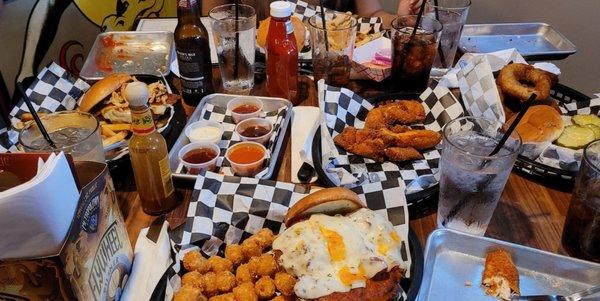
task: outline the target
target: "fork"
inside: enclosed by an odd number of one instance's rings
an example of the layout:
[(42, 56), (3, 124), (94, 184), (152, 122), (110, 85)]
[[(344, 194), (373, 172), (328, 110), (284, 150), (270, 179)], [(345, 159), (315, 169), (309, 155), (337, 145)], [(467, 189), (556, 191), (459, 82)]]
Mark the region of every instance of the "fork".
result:
[(529, 300), (530, 301), (576, 301), (581, 300), (586, 297), (591, 296), (595, 294), (600, 292), (600, 286), (595, 286), (575, 293), (568, 296), (556, 295), (522, 296), (517, 296), (511, 297), (511, 301)]

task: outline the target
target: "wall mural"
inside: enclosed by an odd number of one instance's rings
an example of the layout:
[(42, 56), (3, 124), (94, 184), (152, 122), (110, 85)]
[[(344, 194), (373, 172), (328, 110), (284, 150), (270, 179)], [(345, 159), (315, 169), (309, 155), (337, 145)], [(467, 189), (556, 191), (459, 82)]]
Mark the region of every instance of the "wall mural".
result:
[(96, 0), (74, 0), (75, 4), (84, 15), (92, 22), (101, 28), (102, 31), (131, 30), (136, 20), (143, 18), (168, 17), (176, 17), (176, 0), (104, 0), (100, 1)]

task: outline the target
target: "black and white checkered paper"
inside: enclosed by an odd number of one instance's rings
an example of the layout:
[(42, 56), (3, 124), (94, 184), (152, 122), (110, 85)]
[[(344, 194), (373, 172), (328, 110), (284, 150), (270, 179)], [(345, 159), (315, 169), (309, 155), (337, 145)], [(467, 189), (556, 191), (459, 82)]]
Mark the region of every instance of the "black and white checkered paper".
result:
[[(239, 243), (263, 228), (269, 228), (275, 233), (279, 233), (285, 229), (283, 220), (289, 208), (299, 200), (311, 192), (303, 186), (287, 183), (260, 179), (229, 176), (209, 172), (199, 176), (195, 184), (193, 195), (188, 210), (186, 222), (182, 229), (172, 235), (175, 244), (176, 258), (174, 266), (168, 272), (170, 276), (169, 284), (172, 292), (180, 286), (179, 274), (181, 270), (180, 262), (186, 252), (198, 248), (206, 255), (222, 254), (226, 243)], [(372, 183), (352, 188), (367, 205), (371, 209), (389, 220), (402, 239), (401, 255), (406, 266), (410, 267), (411, 262), (407, 239), (409, 222), (403, 182), (395, 178), (387, 181)], [(399, 300), (407, 300), (404, 294)]]
[[(71, 110), (75, 108), (77, 101), (90, 86), (87, 83), (71, 74), (54, 62), (52, 62), (39, 72), (36, 78), (27, 90), (26, 88), (26, 93), (32, 102), (33, 106), (38, 113), (52, 113), (67, 110)], [(0, 126), (0, 152), (5, 151), (16, 151), (16, 145), (18, 142), (18, 132), (7, 124), (5, 127)], [(20, 99), (10, 113), (11, 123), (16, 124), (21, 121), (21, 116), (29, 111), (23, 99)]]
[[(348, 89), (329, 86), (319, 82), (319, 105), (324, 114), (321, 126), (322, 143), (323, 151), (322, 166), (328, 177), (333, 183), (339, 186), (353, 187), (370, 183), (392, 179), (400, 178), (407, 188), (406, 193), (410, 194), (427, 188), (438, 182), (438, 165), (441, 151), (437, 148), (423, 153), (424, 159), (400, 163), (387, 161), (383, 163), (378, 163), (371, 159), (349, 153), (333, 144), (333, 138), (349, 126), (363, 128), (367, 113), (376, 106)], [(420, 97), (426, 112), (426, 121), (421, 125), (416, 125), (412, 128), (422, 128), (440, 132), (445, 124), (451, 120), (464, 115), (464, 109), (448, 89), (439, 86), (434, 89), (428, 88)]]
[[(226, 175), (234, 175), (231, 165), (224, 157), (227, 149), (231, 146), (242, 141), (240, 136), (235, 131), (236, 125), (230, 112), (224, 107), (217, 106), (208, 102), (201, 112), (201, 120), (209, 120), (219, 122), (223, 127), (224, 132), (221, 140), (218, 144), (220, 148), (220, 154), (217, 160), (217, 170)], [(271, 154), (274, 150), (276, 142), (281, 130), (281, 126), (285, 118), (290, 113), (286, 106), (284, 106), (275, 111), (266, 112), (264, 117), (273, 124), (273, 132), (266, 146), (268, 153), (263, 168), (255, 177), (259, 178), (266, 174), (269, 170), (269, 163), (271, 159)], [(185, 174), (189, 174), (187, 169), (181, 162), (176, 169), (174, 173)]]
[[(308, 19), (316, 14), (321, 12), (321, 7), (309, 4), (306, 2), (299, 0), (288, 0), (292, 5), (292, 9), (295, 16), (304, 22), (308, 22)], [(358, 23), (358, 27), (357, 31), (365, 33), (373, 33), (382, 31), (382, 19), (378, 17), (366, 18), (361, 17), (357, 19)], [(330, 11), (332, 10), (326, 9), (324, 11)]]
[(462, 99), (465, 107), (471, 116), (482, 116), (492, 120), (497, 120), (503, 123), (506, 121), (505, 114), (491, 66), (486, 56), (475, 56), (471, 60), (459, 62), (461, 68), (457, 75), (458, 79), (458, 84), (462, 95)]

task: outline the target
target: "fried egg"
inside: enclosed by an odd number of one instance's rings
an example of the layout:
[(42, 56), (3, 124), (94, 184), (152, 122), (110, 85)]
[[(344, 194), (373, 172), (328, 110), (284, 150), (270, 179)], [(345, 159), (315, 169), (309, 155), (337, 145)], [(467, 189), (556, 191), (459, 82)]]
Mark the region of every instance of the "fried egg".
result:
[(328, 295), (335, 292), (347, 292), (354, 288), (365, 287), (366, 281), (379, 272), (385, 270), (390, 271), (395, 265), (405, 269), (401, 254), (401, 239), (388, 220), (369, 209), (361, 209), (347, 216), (331, 216), (320, 214), (314, 214), (309, 219), (295, 224), (279, 235), (273, 244), (273, 250), (279, 250), (283, 253), (279, 258), (280, 265), (299, 279), (294, 288), (296, 295), (301, 298), (313, 299)]

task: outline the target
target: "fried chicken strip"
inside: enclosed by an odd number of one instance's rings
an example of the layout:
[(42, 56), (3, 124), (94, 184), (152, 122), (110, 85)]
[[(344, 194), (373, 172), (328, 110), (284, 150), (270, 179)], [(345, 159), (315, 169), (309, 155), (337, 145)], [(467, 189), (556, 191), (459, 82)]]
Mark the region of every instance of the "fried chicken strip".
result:
[(417, 150), (422, 150), (434, 148), (441, 140), (441, 136), (439, 133), (429, 130), (411, 130), (406, 132), (400, 133), (395, 133), (392, 131), (385, 128), (380, 130), (380, 136), (383, 140), (385, 144), (390, 145), (395, 147), (406, 148), (411, 147)]
[(407, 161), (411, 160), (422, 159), (423, 155), (413, 147), (401, 148), (403, 147), (389, 147), (384, 150), (385, 155), (389, 160), (399, 162)]
[(383, 140), (379, 136), (379, 131), (364, 129), (366, 130), (357, 129), (353, 127), (346, 127), (343, 132), (334, 137), (334, 143), (347, 151), (357, 155), (370, 158), (378, 162), (383, 162), (385, 158), (384, 150), (386, 147)]
[(373, 109), (369, 112), (365, 121), (365, 128), (376, 129), (386, 128), (393, 125), (398, 124), (408, 125), (425, 121), (425, 110), (420, 102), (413, 100), (400, 100), (400, 101), (384, 105)]

